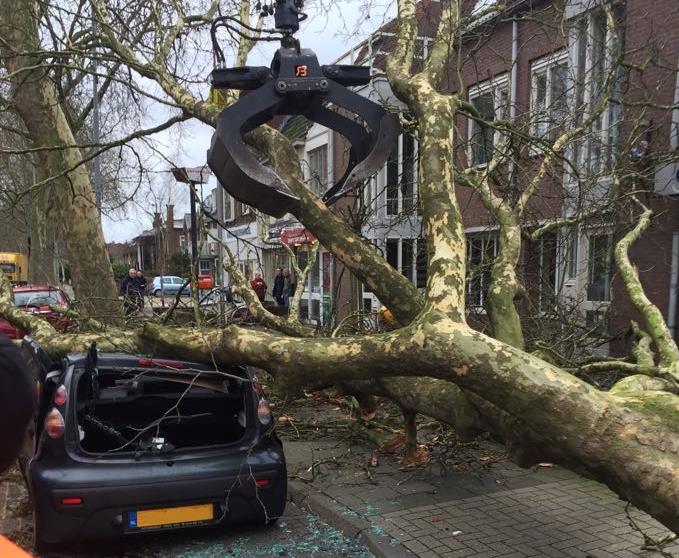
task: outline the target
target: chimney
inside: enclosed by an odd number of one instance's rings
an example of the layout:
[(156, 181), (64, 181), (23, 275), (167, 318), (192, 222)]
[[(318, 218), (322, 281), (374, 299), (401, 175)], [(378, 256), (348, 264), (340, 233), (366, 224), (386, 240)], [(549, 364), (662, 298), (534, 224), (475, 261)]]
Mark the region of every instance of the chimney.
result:
[(168, 232), (173, 229), (174, 221), (174, 206), (173, 204), (169, 204), (165, 207), (167, 207), (167, 224)]

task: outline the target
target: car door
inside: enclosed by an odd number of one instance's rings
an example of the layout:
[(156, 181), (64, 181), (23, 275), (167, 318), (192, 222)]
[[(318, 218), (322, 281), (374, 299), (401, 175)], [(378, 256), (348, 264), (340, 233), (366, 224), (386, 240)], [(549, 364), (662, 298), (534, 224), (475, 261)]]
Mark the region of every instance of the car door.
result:
[(173, 278), (168, 276), (163, 276), (161, 279), (161, 289), (164, 294), (172, 294), (177, 291), (174, 291)]
[[(180, 277), (176, 277), (174, 278), (175, 286), (175, 292), (179, 292), (186, 281), (182, 278)], [(186, 294), (188, 292), (188, 288), (182, 291), (182, 294)]]

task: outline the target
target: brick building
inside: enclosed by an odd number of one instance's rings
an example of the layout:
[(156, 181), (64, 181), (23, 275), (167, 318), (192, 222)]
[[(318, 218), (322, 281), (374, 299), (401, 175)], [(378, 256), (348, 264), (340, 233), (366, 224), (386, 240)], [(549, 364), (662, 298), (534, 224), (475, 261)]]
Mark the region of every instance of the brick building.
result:
[[(547, 145), (561, 131), (596, 113), (582, 139), (568, 143), (557, 162), (549, 169), (523, 214), (526, 233), (551, 220), (585, 214), (574, 226), (558, 228), (536, 240), (524, 239), (519, 272), (529, 295), (521, 303), (526, 329), (543, 331), (546, 321), (574, 320), (580, 327), (577, 343), (584, 342), (582, 333), (591, 332), (593, 350), (623, 352), (630, 319), (640, 319), (616, 274), (612, 251), (615, 242), (633, 223), (628, 207), (608, 199), (614, 174), (628, 181), (625, 169), (643, 160), (644, 171), (638, 173), (634, 187), (642, 201), (654, 211), (654, 222), (631, 250), (632, 261), (637, 265), (648, 296), (662, 310), (675, 335), (679, 257), (679, 78), (676, 71), (679, 60), (679, 11), (672, 0), (628, 2), (614, 7), (612, 23), (606, 18), (598, 0), (512, 2), (499, 14), (488, 11), (497, 3), (491, 0), (470, 0), (462, 4), (468, 26), (452, 59), (445, 87), (462, 95), (486, 121), (504, 118)], [(426, 279), (417, 202), (417, 141), (407, 132), (402, 134), (387, 165), (365, 188), (359, 201), (364, 208), (363, 233), (397, 269), (423, 289)], [(498, 226), (474, 190), (457, 184), (457, 195), (468, 240), (467, 304), (470, 323), (485, 328), (485, 302), (492, 261), (498, 249)], [(501, 148), (503, 138), (497, 130), (485, 130), (474, 119), (460, 115), (457, 122), (458, 147), (453, 155), (459, 168), (473, 168), (482, 173)], [(399, 107), (380, 70), (394, 41), (395, 22), (390, 22), (366, 41), (353, 48), (340, 62), (370, 64), (376, 77), (363, 93)], [(539, 147), (520, 148), (494, 182), (496, 193), (509, 197), (534, 175), (544, 156)], [(434, 1), (419, 4), (418, 54), (427, 55), (441, 6)], [(370, 292), (361, 293), (363, 308), (374, 310), (380, 303)], [(637, 68), (613, 63), (614, 46), (620, 44), (624, 62), (637, 64)], [(599, 104), (607, 77), (611, 79), (610, 101)], [(346, 145), (337, 136), (334, 151), (346, 154)], [(334, 176), (343, 174), (339, 164)]]
[[(612, 251), (615, 241), (634, 223), (629, 204), (609, 200), (614, 175), (628, 188), (630, 180), (638, 197), (655, 212), (652, 225), (632, 248), (630, 257), (637, 266), (648, 297), (660, 308), (677, 337), (677, 277), (679, 270), (679, 14), (675, 0), (639, 0), (614, 5), (612, 22), (607, 19), (599, 0), (525, 0), (509, 2), (500, 13), (491, 11), (499, 5), (493, 0), (465, 0), (461, 8), (467, 25), (453, 54), (444, 87), (466, 99), (484, 120), (505, 119), (538, 142), (519, 146), (493, 179), (495, 191), (509, 201), (534, 176), (557, 132), (587, 121), (586, 134), (568, 143), (545, 175), (523, 213), (524, 237), (519, 271), (527, 293), (520, 303), (528, 336), (552, 324), (562, 339), (572, 335), (575, 344), (584, 342), (583, 333), (591, 332), (592, 348), (602, 351), (624, 351), (630, 319), (640, 319), (616, 275)], [(388, 261), (423, 289), (426, 282), (426, 269), (417, 196), (418, 145), (412, 130), (403, 130), (387, 164), (356, 197), (349, 196), (335, 207), (380, 250)], [(485, 302), (491, 265), (499, 244), (497, 224), (472, 188), (455, 185), (468, 241), (467, 304), (470, 322), (485, 328)], [(308, 283), (308, 317), (314, 321), (320, 317), (324, 293), (343, 291), (332, 299), (335, 308), (377, 310), (380, 301), (340, 268), (340, 263), (323, 251)], [(300, 226), (290, 217), (271, 221), (259, 231), (256, 217), (231, 200), (231, 222), (238, 233), (248, 233), (239, 246), (250, 273), (258, 266), (271, 281), (274, 266), (285, 265), (287, 254), (272, 244), (283, 230)], [(293, 137), (311, 188), (322, 187), (343, 175), (348, 149), (342, 137), (314, 124)], [(358, 90), (362, 95), (400, 107), (383, 75), (384, 61), (395, 41), (396, 21), (391, 21), (335, 62), (370, 65), (375, 77), (370, 85)], [(457, 147), (453, 156), (459, 169), (469, 168), (482, 173), (502, 149), (505, 136), (462, 114), (457, 119)], [(434, 37), (441, 4), (427, 0), (418, 5), (419, 32), (415, 65), (426, 56)], [(527, 234), (548, 221), (587, 214), (571, 226), (556, 228), (534, 241)], [(564, 322), (572, 320), (581, 331), (564, 333)], [(625, 64), (615, 64), (618, 44)], [(288, 121), (286, 125), (293, 128), (300, 122)], [(337, 277), (345, 282), (339, 289)]]

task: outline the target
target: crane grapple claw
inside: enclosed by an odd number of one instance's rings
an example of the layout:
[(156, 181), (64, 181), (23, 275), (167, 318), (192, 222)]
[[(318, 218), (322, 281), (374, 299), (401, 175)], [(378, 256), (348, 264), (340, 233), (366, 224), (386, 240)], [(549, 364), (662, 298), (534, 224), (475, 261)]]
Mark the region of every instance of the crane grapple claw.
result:
[(259, 67), (216, 69), (213, 73), (213, 86), (219, 88), (249, 90), (237, 102), (223, 110), (220, 115), (208, 154), (208, 164), (224, 188), (237, 199), (267, 214), (277, 217), (293, 212), (300, 200), (287, 186), (276, 171), (262, 162), (263, 157), (245, 144), (244, 136), (259, 126), (268, 122), (276, 115), (300, 115), (340, 133), (350, 144), (348, 164), (343, 176), (328, 188), (321, 198), (329, 205), (376, 173), (384, 165), (396, 142), (399, 130), (397, 120), (380, 105), (353, 91), (348, 87), (367, 84), (370, 80), (369, 68), (361, 66), (332, 65), (320, 66), (313, 51), (293, 46), (282, 46), (276, 53), (270, 69)]

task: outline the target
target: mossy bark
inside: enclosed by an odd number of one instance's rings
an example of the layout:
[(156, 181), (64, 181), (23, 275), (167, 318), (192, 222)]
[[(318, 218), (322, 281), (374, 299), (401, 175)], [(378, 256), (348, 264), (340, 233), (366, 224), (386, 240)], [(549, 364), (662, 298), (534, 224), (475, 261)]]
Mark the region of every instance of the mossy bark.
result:
[(71, 267), (73, 285), (83, 313), (98, 316), (113, 316), (119, 313), (117, 293), (87, 170), (83, 163), (81, 150), (72, 146), (77, 144), (53, 85), (39, 56), (38, 17), (37, 3), (28, 1), (18, 3), (0, 0), (0, 35), (4, 38), (0, 48), (6, 66), (11, 73), (12, 96), (15, 107), (25, 125), (34, 146), (47, 147), (40, 159), (46, 167), (44, 171), (55, 179), (51, 182), (51, 203), (54, 211), (52, 215)]

